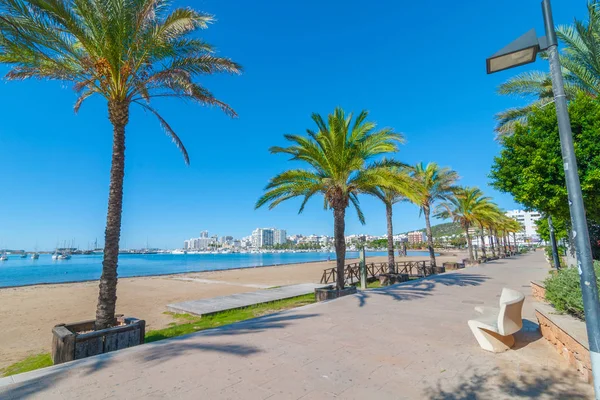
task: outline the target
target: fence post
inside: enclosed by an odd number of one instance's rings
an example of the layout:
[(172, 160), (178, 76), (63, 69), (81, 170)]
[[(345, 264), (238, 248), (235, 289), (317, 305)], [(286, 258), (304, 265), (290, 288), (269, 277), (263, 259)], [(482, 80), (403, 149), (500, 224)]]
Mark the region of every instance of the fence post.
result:
[(366, 265), (365, 248), (363, 247), (360, 252), (360, 279), (361, 289), (365, 290), (367, 287), (367, 269)]

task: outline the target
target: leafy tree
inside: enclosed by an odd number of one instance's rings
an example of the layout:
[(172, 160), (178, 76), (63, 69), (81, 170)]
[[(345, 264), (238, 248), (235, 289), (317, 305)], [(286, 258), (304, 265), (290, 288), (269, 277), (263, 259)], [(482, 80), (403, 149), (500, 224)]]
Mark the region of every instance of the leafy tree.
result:
[(222, 72), (239, 73), (240, 66), (228, 59), (217, 57), (209, 44), (191, 36), (214, 20), (211, 16), (184, 7), (168, 12), (168, 3), (164, 0), (113, 0), (109, 2), (101, 0), (4, 0), (0, 6), (0, 61), (11, 66), (6, 78), (16, 80), (32, 78), (55, 80), (71, 83), (79, 96), (74, 107), (76, 113), (87, 98), (97, 94), (107, 101), (108, 117), (113, 127), (113, 148), (103, 265), (96, 316), (96, 330), (113, 325), (116, 302), (117, 269), (121, 223), (125, 154), (125, 129), (129, 121), (130, 108), (132, 104), (138, 105), (156, 117), (162, 127), (182, 153), (186, 164), (190, 159), (182, 142), (170, 126), (151, 104), (153, 98), (176, 98), (188, 100), (204, 105), (214, 105), (233, 117), (236, 113), (226, 104), (218, 100), (206, 89), (194, 81), (198, 76)]
[[(503, 192), (511, 193), (517, 202), (521, 203), (525, 208), (538, 210), (546, 215), (552, 215), (556, 226), (570, 225), (570, 217), (557, 122), (556, 113), (552, 106), (532, 112), (527, 126), (518, 126), (512, 136), (503, 138), (501, 154), (495, 158), (490, 176), (494, 187)], [(600, 201), (600, 102), (581, 93), (569, 106), (575, 151), (578, 162), (579, 175), (592, 239), (593, 250), (598, 254), (596, 247), (600, 238), (593, 235), (597, 230), (591, 229), (600, 219), (600, 208), (596, 206)]]
[(433, 162), (426, 165), (421, 162), (413, 167), (412, 175), (415, 187), (415, 193), (419, 197), (410, 199), (413, 203), (419, 207), (425, 218), (427, 240), (430, 257), (431, 266), (435, 267), (436, 263), (430, 219), (431, 210), (437, 201), (446, 201), (456, 187), (456, 183), (459, 177), (457, 173), (449, 168), (442, 168)]
[(368, 113), (363, 110), (352, 123), (352, 114), (346, 115), (342, 108), (336, 108), (333, 114), (328, 115), (327, 122), (319, 115), (314, 113), (312, 118), (317, 126), (317, 131), (307, 130), (308, 137), (296, 135), (285, 135), (285, 139), (293, 143), (290, 147), (271, 147), (271, 153), (291, 154), (291, 160), (305, 162), (310, 169), (292, 169), (281, 173), (272, 178), (265, 189), (266, 193), (256, 202), (256, 209), (268, 203), (270, 209), (287, 200), (297, 197), (303, 197), (299, 212), (301, 213), (309, 199), (315, 195), (320, 194), (324, 196), (326, 208), (334, 210), (334, 238), (336, 251), (337, 287), (340, 291), (345, 286), (344, 271), (346, 244), (345, 239), (345, 221), (346, 209), (351, 203), (356, 210), (360, 221), (364, 223), (364, 216), (359, 205), (358, 194), (371, 192), (375, 186), (392, 188), (396, 178), (389, 167), (402, 166), (395, 162), (387, 160), (376, 162), (370, 162), (374, 157), (388, 153), (397, 152), (399, 144), (403, 142), (403, 136), (389, 128), (376, 130), (376, 123), (367, 121)]

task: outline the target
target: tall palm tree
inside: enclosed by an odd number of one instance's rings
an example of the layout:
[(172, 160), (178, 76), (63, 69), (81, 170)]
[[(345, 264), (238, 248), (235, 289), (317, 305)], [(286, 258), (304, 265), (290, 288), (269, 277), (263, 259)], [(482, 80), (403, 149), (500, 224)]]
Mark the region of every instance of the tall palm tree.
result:
[(470, 260), (474, 260), (472, 240), (469, 230), (478, 220), (478, 215), (489, 212), (491, 199), (492, 198), (484, 196), (482, 191), (478, 188), (474, 187), (466, 187), (456, 189), (453, 196), (449, 197), (446, 202), (439, 204), (436, 210), (436, 217), (443, 218), (450, 218), (455, 222), (459, 223), (464, 230), (466, 236)]
[(442, 201), (446, 200), (451, 196), (459, 178), (458, 174), (449, 168), (441, 168), (437, 163), (431, 162), (426, 165), (422, 163), (417, 164), (413, 168), (412, 174), (417, 198), (410, 200), (419, 207), (425, 219), (427, 242), (431, 266), (435, 270), (436, 262), (430, 218), (432, 209), (437, 201)]
[(388, 271), (390, 274), (395, 272), (395, 261), (393, 235), (393, 205), (399, 202), (411, 199), (415, 201), (418, 195), (415, 186), (411, 184), (412, 181), (407, 169), (403, 168), (394, 167), (391, 172), (397, 177), (397, 181), (394, 187), (384, 187), (376, 186), (369, 193), (380, 199), (384, 204), (386, 208), (387, 234), (388, 262)]
[(351, 203), (357, 211), (360, 222), (364, 224), (364, 216), (359, 206), (358, 193), (371, 193), (374, 187), (392, 187), (396, 182), (396, 178), (390, 169), (402, 164), (389, 160), (370, 162), (375, 156), (398, 151), (398, 145), (404, 141), (403, 136), (389, 128), (377, 129), (375, 123), (367, 121), (368, 113), (363, 110), (352, 123), (352, 114), (346, 115), (342, 108), (336, 108), (334, 112), (328, 116), (327, 123), (319, 114), (313, 114), (312, 118), (317, 126), (317, 131), (307, 130), (308, 137), (296, 135), (285, 135), (285, 139), (293, 143), (290, 147), (271, 147), (270, 153), (282, 153), (291, 155), (291, 160), (307, 163), (308, 169), (292, 169), (281, 173), (272, 178), (265, 189), (266, 193), (256, 202), (256, 209), (268, 203), (270, 209), (291, 198), (304, 197), (298, 213), (302, 212), (307, 201), (316, 194), (323, 194), (325, 202), (325, 207), (334, 211), (334, 239), (336, 251), (337, 289), (344, 289), (345, 239), (345, 221), (346, 209)]
[(169, 11), (167, 0), (6, 0), (0, 4), (0, 61), (11, 66), (6, 78), (14, 80), (33, 78), (56, 80), (71, 83), (78, 96), (73, 109), (77, 112), (84, 101), (95, 94), (102, 97), (107, 101), (108, 118), (113, 127), (113, 145), (103, 265), (96, 316), (96, 330), (111, 326), (114, 322), (116, 302), (117, 270), (121, 224), (125, 153), (125, 129), (129, 121), (130, 105), (135, 104), (156, 117), (164, 130), (183, 154), (185, 162), (189, 162), (188, 154), (181, 140), (166, 121), (151, 104), (153, 98), (177, 98), (217, 107), (232, 117), (236, 113), (226, 104), (218, 100), (205, 88), (195, 81), (198, 76), (220, 72), (240, 73), (241, 67), (229, 59), (215, 56), (213, 47), (193, 35), (213, 21), (211, 16), (186, 8)]
[[(597, 50), (600, 46), (600, 0), (593, 0), (588, 2), (588, 18), (586, 22), (577, 20), (571, 25), (557, 26), (557, 35), (564, 46), (560, 56), (563, 75), (565, 79), (565, 90), (568, 100), (574, 99), (578, 92), (583, 92), (596, 97), (600, 94), (600, 56)], [(551, 79), (548, 72), (533, 71), (519, 74), (500, 86), (498, 92), (503, 95), (514, 95), (534, 99), (531, 103), (522, 107), (509, 109), (496, 115), (498, 123), (496, 130), (500, 137), (512, 133), (517, 123), (526, 123), (527, 118), (531, 111), (553, 102), (553, 95)]]

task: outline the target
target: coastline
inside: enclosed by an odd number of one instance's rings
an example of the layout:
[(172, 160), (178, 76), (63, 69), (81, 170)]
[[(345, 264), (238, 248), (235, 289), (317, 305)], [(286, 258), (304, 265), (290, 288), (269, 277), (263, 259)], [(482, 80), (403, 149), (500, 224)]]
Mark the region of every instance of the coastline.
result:
[[(137, 275), (122, 277), (118, 277), (119, 281), (125, 279), (142, 278), (163, 277), (210, 272), (225, 271), (235, 271), (247, 269), (263, 268), (293, 265), (299, 265), (313, 263), (326, 263), (331, 261), (325, 260), (316, 260), (312, 261), (294, 262), (264, 265), (260, 265), (223, 269), (219, 269), (217, 268), (213, 269), (192, 271), (180, 272), (163, 273), (147, 275)], [(93, 282), (97, 282), (99, 278), (97, 279), (89, 279), (55, 282), (45, 282), (8, 286), (0, 286), (0, 291), (7, 289), (21, 288), (35, 286), (43, 286), (54, 285), (71, 284)], [(346, 258), (346, 260), (355, 260), (359, 258)]]
[[(296, 263), (274, 266), (265, 266), (151, 276), (119, 278), (117, 312), (146, 320), (147, 330), (164, 328), (174, 321), (172, 315), (166, 314), (166, 305), (170, 303), (256, 291), (262, 288), (312, 282), (319, 283), (323, 270), (335, 266), (335, 260)], [(52, 338), (51, 330), (56, 324), (94, 319), (98, 294), (98, 280), (82, 282), (42, 284), (0, 288), (0, 321), (6, 322), (0, 333), (0, 347), (2, 355), (0, 359), (0, 370), (5, 367), (28, 356), (50, 351)], [(445, 254), (437, 257), (438, 263), (460, 259), (459, 254), (451, 255)], [(368, 262), (387, 262), (387, 256), (368, 256)], [(422, 256), (396, 257), (398, 261), (427, 259)]]
[[(249, 265), (240, 267), (228, 268), (216, 268), (192, 270), (170, 272), (158, 273), (152, 273), (144, 274), (144, 273), (122, 276), (118, 280), (134, 278), (169, 276), (220, 271), (232, 271), (248, 269), (275, 267), (291, 265), (297, 265), (319, 263), (335, 262), (335, 259), (329, 260), (318, 260), (296, 261), (282, 263)], [(56, 282), (37, 282), (12, 285), (0, 285), (0, 291), (11, 288), (34, 286), (54, 285), (93, 282), (99, 280), (99, 277), (67, 280)], [(356, 257), (347, 257), (345, 262), (355, 262), (360, 258)], [(369, 253), (384, 253), (383, 250), (370, 250)], [(385, 255), (384, 254), (376, 255), (367, 256), (367, 258), (382, 257)], [(420, 257), (428, 261), (428, 256), (412, 256), (410, 255), (406, 257)], [(437, 256), (444, 256), (445, 254), (441, 252), (436, 252)], [(426, 251), (424, 250), (410, 250), (413, 251)], [(396, 255), (397, 259), (402, 257)]]

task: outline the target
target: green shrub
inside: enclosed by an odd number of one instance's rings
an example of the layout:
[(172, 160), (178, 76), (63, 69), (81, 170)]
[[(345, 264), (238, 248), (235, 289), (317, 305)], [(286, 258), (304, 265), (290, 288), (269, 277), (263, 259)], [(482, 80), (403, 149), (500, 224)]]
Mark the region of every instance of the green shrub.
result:
[[(558, 311), (569, 313), (584, 320), (584, 312), (582, 296), (578, 271), (576, 268), (563, 268), (557, 273), (552, 275), (545, 280), (546, 298)], [(600, 262), (595, 262), (594, 266), (597, 278), (597, 284), (600, 284)]]

